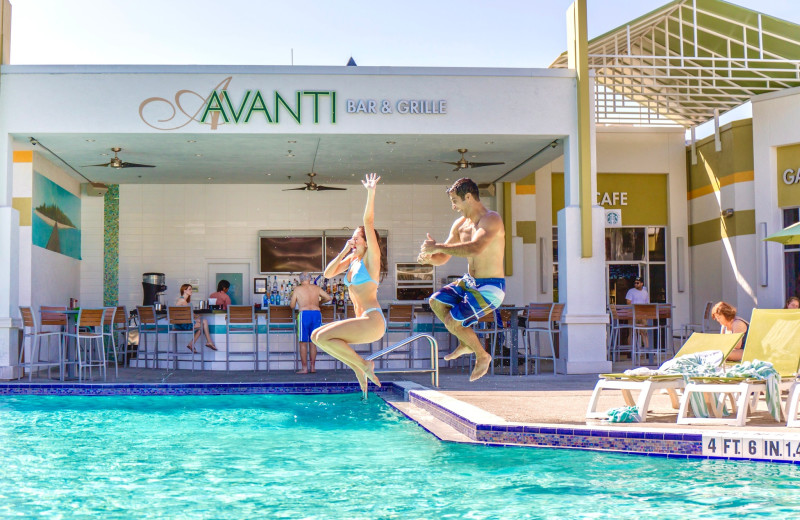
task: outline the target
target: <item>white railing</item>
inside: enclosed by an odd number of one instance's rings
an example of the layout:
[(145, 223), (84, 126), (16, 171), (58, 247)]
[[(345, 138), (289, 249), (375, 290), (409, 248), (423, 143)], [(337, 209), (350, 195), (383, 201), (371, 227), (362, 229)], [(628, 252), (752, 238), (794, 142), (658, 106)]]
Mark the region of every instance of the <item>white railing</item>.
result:
[(439, 387), (439, 381), (438, 350), (438, 344), (436, 340), (431, 334), (421, 333), (409, 337), (401, 341), (372, 354), (365, 360), (373, 361), (380, 357), (390, 353), (408, 344), (424, 338), (429, 342), (431, 353), (431, 368), (388, 369), (375, 370), (375, 373), (431, 373), (433, 387)]

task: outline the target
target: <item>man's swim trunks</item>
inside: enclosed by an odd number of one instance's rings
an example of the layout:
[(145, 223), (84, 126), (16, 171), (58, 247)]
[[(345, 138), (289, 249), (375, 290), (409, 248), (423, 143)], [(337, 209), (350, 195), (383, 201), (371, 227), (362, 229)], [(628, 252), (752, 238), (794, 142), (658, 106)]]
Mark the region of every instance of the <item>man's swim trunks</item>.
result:
[(431, 296), (431, 300), (436, 300), (452, 307), (450, 315), (464, 327), (469, 326), (501, 305), (505, 294), (505, 278), (473, 278), (469, 275), (465, 275), (461, 279), (444, 287), (439, 291)]
[(300, 342), (310, 342), (311, 334), (314, 330), (322, 325), (321, 311), (317, 310), (303, 310), (298, 312), (297, 323), (297, 333)]

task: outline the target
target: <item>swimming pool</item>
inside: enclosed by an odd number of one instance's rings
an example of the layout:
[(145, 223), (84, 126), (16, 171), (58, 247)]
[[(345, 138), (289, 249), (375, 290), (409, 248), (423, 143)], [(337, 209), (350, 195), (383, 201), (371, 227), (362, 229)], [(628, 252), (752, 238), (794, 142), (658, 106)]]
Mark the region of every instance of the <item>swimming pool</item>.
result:
[(795, 492), (800, 483), (800, 469), (797, 465), (636, 457), (586, 451), (527, 448), (498, 448), (441, 442), (375, 398), (363, 403), (353, 394), (326, 395), (112, 396), (107, 397), (9, 396), (0, 397), (0, 517), (81, 518), (539, 518), (636, 518), (657, 514), (663, 518), (737, 518), (750, 515), (784, 518), (800, 514)]

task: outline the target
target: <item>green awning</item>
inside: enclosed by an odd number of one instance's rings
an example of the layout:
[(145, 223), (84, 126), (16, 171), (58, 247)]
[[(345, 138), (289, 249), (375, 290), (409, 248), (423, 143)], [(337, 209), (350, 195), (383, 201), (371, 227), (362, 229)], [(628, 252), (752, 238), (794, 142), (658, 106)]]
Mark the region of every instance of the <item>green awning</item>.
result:
[[(589, 41), (589, 68), (595, 72), (596, 119), (598, 123), (663, 124), (676, 124), (688, 127), (703, 123), (748, 101), (754, 96), (788, 88), (800, 86), (800, 25), (719, 0), (677, 0)], [(567, 54), (563, 53), (551, 64), (550, 68), (567, 68)]]

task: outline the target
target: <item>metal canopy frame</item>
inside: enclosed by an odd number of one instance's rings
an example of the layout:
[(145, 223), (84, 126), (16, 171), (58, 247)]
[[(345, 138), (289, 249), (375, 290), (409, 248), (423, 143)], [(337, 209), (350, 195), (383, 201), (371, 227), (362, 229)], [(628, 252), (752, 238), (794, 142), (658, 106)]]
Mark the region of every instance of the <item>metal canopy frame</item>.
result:
[[(595, 77), (595, 119), (598, 124), (679, 125), (689, 128), (716, 118), (721, 114), (745, 103), (754, 96), (774, 91), (800, 86), (800, 25), (789, 22), (719, 0), (675, 0), (662, 7), (589, 41), (589, 67)], [(550, 68), (567, 68), (567, 53), (563, 53), (551, 64)]]

